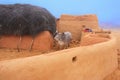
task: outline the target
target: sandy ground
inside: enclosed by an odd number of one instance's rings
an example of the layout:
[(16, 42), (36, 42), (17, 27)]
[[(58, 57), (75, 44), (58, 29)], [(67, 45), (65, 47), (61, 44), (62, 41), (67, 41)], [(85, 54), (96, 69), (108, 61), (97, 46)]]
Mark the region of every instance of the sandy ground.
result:
[[(35, 56), (43, 54), (49, 54), (47, 53), (58, 51), (58, 49), (56, 45), (55, 47), (52, 48), (54, 49), (47, 51), (43, 51), (35, 50), (29, 51), (28, 49), (26, 50), (21, 50), (21, 48), (19, 53), (17, 49), (12, 49), (0, 48), (0, 61), (14, 59), (19, 58), (23, 58), (28, 57)], [(80, 42), (78, 41), (73, 40), (71, 43), (69, 48), (77, 47), (80, 46)]]
[(107, 76), (104, 80), (120, 80), (120, 29), (111, 29), (112, 32), (114, 36), (115, 34), (115, 36), (117, 40), (117, 50), (116, 50), (118, 54), (118, 66), (119, 64), (118, 68), (119, 69), (117, 69), (111, 74)]
[(37, 55), (39, 55), (45, 53), (45, 52), (34, 51), (30, 52), (26, 50), (22, 50), (21, 52), (16, 51), (18, 50), (12, 49), (0, 49), (0, 61), (5, 60), (13, 59), (17, 58), (26, 57)]
[[(57, 48), (53, 48), (52, 50), (48, 51), (40, 52), (42, 51), (32, 50), (33, 51), (26, 50), (22, 50), (19, 52), (15, 49), (9, 49), (3, 48), (1, 49), (0, 50), (0, 61), (6, 60), (19, 58), (23, 58), (27, 57), (40, 55), (43, 54), (47, 54), (51, 52), (57, 51)], [(81, 46), (79, 44), (79, 41), (73, 41), (70, 45), (69, 49), (70, 48)]]

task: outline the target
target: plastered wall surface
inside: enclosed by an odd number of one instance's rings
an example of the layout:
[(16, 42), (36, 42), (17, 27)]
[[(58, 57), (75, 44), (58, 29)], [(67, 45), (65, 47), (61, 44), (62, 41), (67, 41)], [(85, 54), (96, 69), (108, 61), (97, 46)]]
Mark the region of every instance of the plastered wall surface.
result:
[(81, 33), (83, 26), (94, 29), (99, 29), (98, 23), (98, 19), (96, 15), (92, 14), (88, 15), (79, 15), (81, 16), (78, 15), (74, 16), (76, 15), (71, 15), (63, 14), (63, 16), (62, 14), (60, 18), (57, 22), (57, 28), (59, 32), (61, 32), (68, 31), (72, 33), (73, 38), (78, 40), (79, 38), (80, 40), (81, 34)]
[(30, 57), (17, 59), (2, 61), (0, 63), (0, 80), (101, 80), (106, 76), (113, 72), (117, 67), (118, 66), (117, 61), (116, 46), (116, 42), (114, 38), (111, 38), (109, 41), (96, 44), (88, 46), (69, 49), (64, 50), (42, 55)]
[[(29, 50), (32, 40), (32, 37), (28, 36), (22, 36), (21, 44), (20, 42), (19, 44), (20, 40), (20, 36), (17, 37), (12, 35), (13, 36), (9, 35), (11, 36), (2, 36), (0, 40), (0, 47), (3, 48), (13, 48), (11, 49), (16, 48), (17, 48), (17, 45), (20, 44), (20, 48), (23, 49), (28, 49)], [(32, 49), (34, 50), (38, 50), (43, 51), (50, 50), (52, 48), (53, 42), (53, 38), (49, 32), (47, 31), (45, 31), (36, 36), (35, 40), (34, 41)]]

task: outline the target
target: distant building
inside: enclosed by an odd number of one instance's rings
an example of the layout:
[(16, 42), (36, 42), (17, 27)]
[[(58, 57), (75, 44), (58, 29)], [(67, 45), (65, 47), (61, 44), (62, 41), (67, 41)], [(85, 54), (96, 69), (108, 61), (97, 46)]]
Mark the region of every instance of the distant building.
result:
[(97, 16), (93, 14), (89, 15), (83, 15), (79, 16), (71, 15), (64, 15), (66, 14), (62, 15), (61, 16), (57, 21), (58, 21), (57, 24), (57, 28), (59, 32), (70, 31), (72, 34), (74, 39), (79, 39), (81, 34), (80, 32), (81, 32), (83, 27), (87, 27), (91, 29), (99, 29), (98, 20)]

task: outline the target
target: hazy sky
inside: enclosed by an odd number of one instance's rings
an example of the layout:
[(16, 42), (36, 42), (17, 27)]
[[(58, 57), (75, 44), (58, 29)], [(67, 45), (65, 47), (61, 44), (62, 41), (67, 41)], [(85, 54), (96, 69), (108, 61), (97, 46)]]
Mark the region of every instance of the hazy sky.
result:
[(60, 17), (61, 14), (71, 14), (76, 15), (91, 14), (96, 14), (98, 16), (99, 22), (105, 22), (119, 24), (120, 26), (120, 0), (0, 0), (0, 4), (6, 4), (21, 3), (26, 3), (35, 5), (43, 7), (49, 10), (54, 16), (59, 17)]

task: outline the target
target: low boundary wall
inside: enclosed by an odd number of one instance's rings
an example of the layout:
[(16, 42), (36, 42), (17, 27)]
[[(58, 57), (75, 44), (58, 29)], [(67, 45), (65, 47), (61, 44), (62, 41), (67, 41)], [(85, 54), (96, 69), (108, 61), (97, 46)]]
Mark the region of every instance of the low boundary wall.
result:
[(106, 76), (113, 72), (117, 67), (118, 66), (117, 62), (116, 43), (115, 39), (113, 37), (112, 39), (106, 42), (100, 43), (93, 45), (82, 47), (73, 48), (64, 50), (42, 55), (29, 57), (25, 58), (16, 59), (3, 61), (0, 62), (0, 80), (101, 80)]

